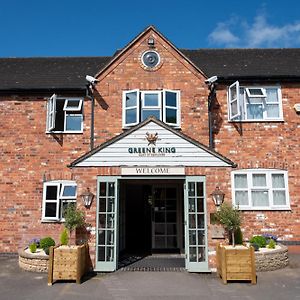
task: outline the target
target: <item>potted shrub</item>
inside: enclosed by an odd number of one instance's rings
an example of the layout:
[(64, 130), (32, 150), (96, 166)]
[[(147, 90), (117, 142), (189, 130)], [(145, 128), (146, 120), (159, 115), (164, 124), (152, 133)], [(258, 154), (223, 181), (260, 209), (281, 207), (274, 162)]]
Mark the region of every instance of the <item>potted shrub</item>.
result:
[(236, 246), (236, 239), (238, 239), (240, 244), (242, 241), (242, 234), (240, 229), (241, 221), (240, 211), (237, 209), (226, 203), (223, 203), (218, 211), (217, 210), (216, 216), (217, 220), (223, 225), (229, 236), (229, 242), (231, 239), (232, 245), (217, 245), (217, 270), (220, 277), (222, 277), (224, 283), (226, 284), (228, 280), (251, 280), (251, 284), (256, 284), (256, 277), (255, 260), (254, 251), (253, 247), (247, 247), (242, 245)]
[[(65, 228), (61, 234), (60, 239), (61, 245), (56, 247), (51, 247), (50, 250), (49, 271), (48, 274), (48, 285), (52, 285), (53, 281), (58, 280), (76, 280), (76, 283), (80, 283), (82, 277), (86, 271), (86, 266), (88, 249), (88, 245), (70, 245), (71, 236), (74, 230), (76, 233), (76, 229), (84, 226), (85, 222), (84, 213), (80, 210), (76, 208), (75, 204), (71, 204), (66, 207), (65, 213)], [(76, 242), (76, 236), (75, 239)]]

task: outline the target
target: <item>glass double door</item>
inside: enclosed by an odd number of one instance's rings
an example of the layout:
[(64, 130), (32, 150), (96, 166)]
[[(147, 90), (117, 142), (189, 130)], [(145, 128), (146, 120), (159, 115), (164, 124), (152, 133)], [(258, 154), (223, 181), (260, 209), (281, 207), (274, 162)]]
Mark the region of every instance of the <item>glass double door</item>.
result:
[[(186, 261), (186, 269), (190, 272), (205, 272), (209, 271), (208, 264), (207, 234), (205, 187), (205, 176), (186, 176), (184, 187), (184, 245)], [(98, 177), (97, 186), (97, 208), (96, 231), (96, 258), (95, 271), (114, 271), (117, 269), (118, 254), (118, 240), (119, 232), (118, 217), (119, 211), (118, 207), (119, 201), (119, 178), (111, 176)], [(179, 201), (179, 185), (152, 185), (152, 195), (149, 199), (152, 209), (152, 249), (168, 250), (173, 249), (180, 248), (180, 239), (179, 241), (181, 227)]]
[(179, 193), (177, 185), (153, 185), (152, 190), (152, 251), (157, 251), (161, 250), (163, 251), (179, 249), (178, 240), (179, 206), (178, 199)]

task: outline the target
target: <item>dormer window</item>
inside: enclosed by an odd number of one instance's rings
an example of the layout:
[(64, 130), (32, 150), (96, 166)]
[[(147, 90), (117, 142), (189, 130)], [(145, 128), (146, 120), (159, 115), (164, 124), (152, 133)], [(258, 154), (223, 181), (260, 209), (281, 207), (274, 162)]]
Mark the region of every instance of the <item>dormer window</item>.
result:
[(279, 121), (283, 120), (282, 106), (281, 95), (281, 90), (279, 86), (267, 86), (262, 87), (250, 86), (240, 86), (238, 80), (229, 87), (228, 94), (229, 120), (234, 121)]
[(123, 127), (126, 128), (137, 124), (143, 121), (149, 117), (149, 116), (153, 116), (171, 126), (180, 127), (180, 92), (172, 90), (152, 91), (142, 91), (138, 90), (123, 91)]

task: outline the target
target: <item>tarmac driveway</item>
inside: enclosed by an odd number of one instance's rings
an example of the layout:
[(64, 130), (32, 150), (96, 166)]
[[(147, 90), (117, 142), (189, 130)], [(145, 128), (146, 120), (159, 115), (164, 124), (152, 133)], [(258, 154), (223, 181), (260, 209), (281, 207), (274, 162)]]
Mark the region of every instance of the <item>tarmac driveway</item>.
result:
[(193, 274), (185, 272), (127, 272), (121, 271), (104, 275), (99, 274), (90, 278), (86, 278), (80, 286), (75, 283), (65, 282), (60, 282), (56, 283), (52, 286), (47, 286), (47, 274), (41, 273), (34, 273), (23, 271), (18, 267), (17, 258), (13, 257), (0, 257), (0, 300), (12, 300), (25, 299), (36, 300), (103, 299), (134, 300), (139, 299), (144, 300), (149, 299), (216, 299), (220, 300), (235, 299), (242, 300), (261, 299), (266, 300), (270, 299), (275, 300), (289, 300), (300, 299), (300, 254), (294, 254), (290, 256), (291, 265), (285, 269), (269, 272), (258, 273), (258, 282), (256, 286), (249, 283), (230, 283), (225, 286), (215, 274)]

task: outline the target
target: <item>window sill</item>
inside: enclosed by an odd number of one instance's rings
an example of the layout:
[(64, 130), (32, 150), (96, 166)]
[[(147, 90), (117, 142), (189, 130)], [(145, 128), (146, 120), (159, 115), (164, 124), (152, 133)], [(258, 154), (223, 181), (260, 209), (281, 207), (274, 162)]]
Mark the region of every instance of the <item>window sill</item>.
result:
[(43, 219), (42, 218), (41, 223), (58, 223), (59, 224), (64, 223), (64, 220), (53, 220)]
[(291, 208), (289, 207), (278, 207), (274, 208), (273, 206), (273, 208), (269, 207), (243, 207), (239, 206), (238, 209), (241, 211), (291, 211)]
[(228, 120), (229, 123), (270, 123), (268, 122), (273, 123), (282, 123), (285, 121), (282, 119), (277, 119), (275, 120)]
[(81, 131), (47, 131), (44, 133), (49, 134), (83, 134), (83, 130)]

